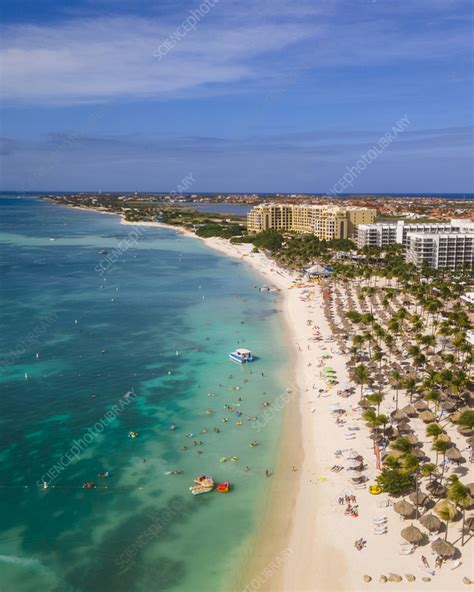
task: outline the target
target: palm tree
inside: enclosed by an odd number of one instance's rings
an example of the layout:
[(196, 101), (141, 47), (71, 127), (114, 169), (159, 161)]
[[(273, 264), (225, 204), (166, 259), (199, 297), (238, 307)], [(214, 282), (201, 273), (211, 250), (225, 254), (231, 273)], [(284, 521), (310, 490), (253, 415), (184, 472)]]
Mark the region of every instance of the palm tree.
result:
[(381, 369), (383, 358), (384, 360), (384, 355), (383, 351), (379, 348), (378, 348), (373, 355), (373, 359), (375, 362), (379, 362), (379, 370), (381, 373)]
[(414, 454), (408, 453), (402, 457), (402, 462), (403, 470), (407, 473), (413, 476), (415, 481), (416, 503), (416, 519), (418, 519), (418, 493), (419, 479), (420, 461)]
[(446, 522), (445, 540), (447, 540), (449, 522), (453, 520), (457, 514), (457, 510), (455, 505), (451, 501), (447, 500), (441, 500), (435, 505), (434, 509), (440, 518)]
[(406, 454), (410, 453), (413, 447), (408, 438), (402, 436), (402, 437), (397, 438), (392, 444), (392, 448), (404, 454)]
[(363, 388), (368, 382), (370, 375), (369, 371), (366, 365), (360, 363), (354, 370), (354, 378), (355, 382), (361, 386), (361, 391), (360, 395), (362, 399)]
[(421, 468), (421, 476), (424, 477), (429, 477), (429, 481), (431, 484), (432, 476), (435, 472), (436, 472), (437, 468), (435, 464), (431, 463), (425, 463)]
[(435, 439), (439, 436), (444, 432), (443, 428), (438, 424), (436, 423), (432, 423), (426, 426), (426, 436), (431, 437)]
[(435, 440), (432, 445), (432, 449), (436, 452), (436, 459), (435, 464), (438, 465), (438, 458), (439, 454), (443, 454), (443, 463), (442, 474), (441, 478), (442, 480), (444, 474), (445, 466), (444, 459), (445, 461), (445, 455), (447, 451), (450, 447), (451, 445), (450, 443), (445, 441), (446, 440)]
[(434, 390), (429, 390), (424, 396), (425, 401), (434, 403), (434, 414), (436, 417), (437, 413), (437, 409), (440, 401), (441, 395), (440, 391)]
[(462, 514), (462, 547), (464, 544), (465, 518), (465, 510), (472, 505), (473, 501), (468, 487), (461, 483), (458, 476), (454, 474), (449, 478), (450, 486), (448, 489), (448, 498), (461, 508)]
[(377, 405), (377, 414), (379, 414), (380, 410), (380, 405), (382, 402), (384, 398), (384, 396), (382, 392), (376, 392), (378, 393), (373, 393), (367, 396), (366, 398), (368, 402), (374, 405)]
[(373, 447), (375, 451), (377, 432), (378, 434), (378, 428), (379, 424), (377, 414), (373, 409), (369, 408), (362, 413), (362, 417), (366, 423), (369, 428), (373, 431)]
[(388, 349), (389, 353), (389, 362), (391, 362), (392, 350), (393, 350), (394, 338), (390, 333), (386, 333), (383, 339)]
[(386, 426), (389, 421), (389, 417), (387, 415), (383, 414), (379, 414), (378, 417), (378, 422), (380, 423), (378, 424), (383, 426), (383, 436), (385, 439)]
[(417, 380), (412, 375), (404, 380), (403, 385), (408, 394), (410, 399), (410, 403), (412, 403), (412, 401), (413, 395), (417, 387)]
[(458, 420), (458, 425), (464, 428), (474, 429), (474, 410), (467, 410), (463, 412), (462, 412)]
[(362, 335), (358, 334), (353, 337), (352, 342), (353, 346), (358, 350), (356, 351), (360, 351), (364, 343), (364, 339)]

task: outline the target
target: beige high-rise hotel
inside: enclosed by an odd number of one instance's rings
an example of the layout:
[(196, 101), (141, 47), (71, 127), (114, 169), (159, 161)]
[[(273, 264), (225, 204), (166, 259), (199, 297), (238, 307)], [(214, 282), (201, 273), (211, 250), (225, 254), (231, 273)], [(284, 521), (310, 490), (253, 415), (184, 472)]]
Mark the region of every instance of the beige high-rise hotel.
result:
[(372, 224), (376, 216), (376, 210), (372, 208), (347, 207), (330, 204), (326, 205), (307, 205), (266, 203), (255, 206), (247, 215), (247, 226), (249, 232), (259, 232), (265, 230), (272, 229), (302, 233), (311, 233), (323, 240), (349, 238), (355, 235), (356, 227), (361, 224)]

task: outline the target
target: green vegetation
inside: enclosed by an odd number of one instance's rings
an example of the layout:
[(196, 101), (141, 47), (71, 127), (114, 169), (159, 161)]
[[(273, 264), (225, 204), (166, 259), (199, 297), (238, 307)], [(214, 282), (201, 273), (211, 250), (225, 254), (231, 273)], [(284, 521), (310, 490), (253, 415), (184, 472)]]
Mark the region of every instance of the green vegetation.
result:
[(227, 223), (223, 222), (219, 223), (215, 222), (208, 222), (197, 228), (196, 235), (203, 238), (216, 237), (224, 238), (228, 239), (242, 234), (243, 228), (239, 224)]
[(394, 495), (402, 495), (411, 491), (415, 488), (415, 481), (412, 475), (409, 474), (400, 469), (384, 467), (377, 478), (377, 484), (381, 487), (382, 491)]

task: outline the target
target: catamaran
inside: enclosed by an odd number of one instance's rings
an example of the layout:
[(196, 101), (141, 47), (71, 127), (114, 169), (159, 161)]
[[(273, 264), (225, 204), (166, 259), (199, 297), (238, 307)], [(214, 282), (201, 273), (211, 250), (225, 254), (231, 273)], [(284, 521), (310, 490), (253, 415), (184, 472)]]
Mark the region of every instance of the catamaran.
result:
[(251, 350), (240, 348), (234, 351), (229, 353), (229, 358), (234, 361), (238, 363), (242, 364), (254, 361)]

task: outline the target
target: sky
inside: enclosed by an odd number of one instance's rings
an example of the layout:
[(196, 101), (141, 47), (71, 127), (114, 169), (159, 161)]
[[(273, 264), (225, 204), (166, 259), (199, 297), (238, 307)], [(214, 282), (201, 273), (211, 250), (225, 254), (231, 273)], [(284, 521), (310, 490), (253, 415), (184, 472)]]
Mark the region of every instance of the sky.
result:
[(189, 192), (251, 192), (324, 193), (342, 190), (339, 181), (353, 171), (345, 192), (364, 193), (473, 193), (473, 144), (472, 37), (473, 4), (467, 0), (1, 0), (1, 130), (0, 191), (176, 191), (185, 177), (193, 179)]

